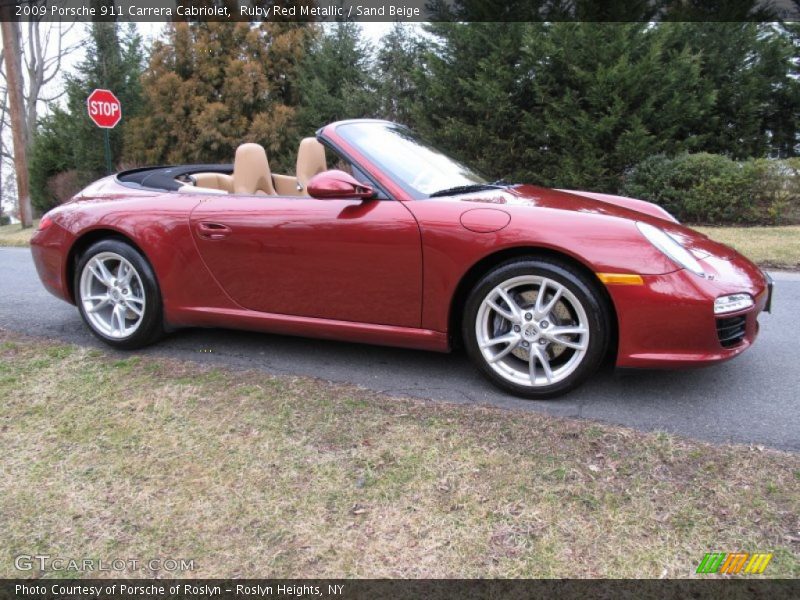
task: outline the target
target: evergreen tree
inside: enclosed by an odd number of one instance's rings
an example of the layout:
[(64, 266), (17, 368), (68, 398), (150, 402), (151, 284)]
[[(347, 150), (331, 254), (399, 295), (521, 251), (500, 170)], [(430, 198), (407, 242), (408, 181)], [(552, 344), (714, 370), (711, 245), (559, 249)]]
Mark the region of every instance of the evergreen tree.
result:
[(300, 73), (302, 83), (299, 122), (303, 135), (311, 135), (316, 129), (333, 121), (354, 118), (374, 117), (379, 108), (375, 81), (371, 72), (371, 48), (361, 41), (361, 31), (359, 26), (351, 22), (338, 22), (330, 26), (318, 37), (305, 58)]
[(142, 78), (145, 110), (132, 124), (127, 136), (126, 155), (129, 160), (141, 163), (231, 162), (238, 144), (250, 141), (264, 145), (274, 167), (283, 168), (294, 164), (297, 134), (295, 106), (299, 98), (299, 87), (302, 83), (297, 71), (311, 35), (309, 27), (302, 24), (271, 22), (254, 26), (246, 23), (193, 22), (170, 24), (165, 40), (154, 44), (148, 68)]
[(616, 190), (625, 171), (650, 154), (701, 151), (721, 153), (737, 158), (770, 155), (793, 156), (797, 132), (798, 89), (796, 44), (792, 45), (792, 26), (749, 23), (555, 23), (437, 23), (426, 26), (434, 41), (427, 41), (423, 64), (414, 70), (418, 97), (425, 99), (411, 111), (416, 125), (445, 148), (493, 176), (561, 186)]
[(426, 27), (433, 39), (427, 42), (420, 94), (423, 99), (414, 112), (414, 123), (420, 131), (456, 156), (469, 162), (491, 176), (501, 177), (512, 173), (520, 147), (518, 129), (520, 112), (528, 107), (530, 99), (525, 96), (519, 83), (523, 75), (521, 60), (522, 39), (528, 25), (523, 23), (434, 23)]
[(419, 89), (420, 66), (423, 59), (423, 51), (422, 44), (412, 32), (409, 26), (398, 22), (382, 40), (376, 60), (376, 71), (377, 91), (380, 104), (379, 113), (382, 118), (407, 124), (412, 121), (414, 113), (418, 111), (421, 100)]
[[(54, 107), (48, 115), (41, 119), (35, 133), (29, 160), (29, 170), (32, 206), (35, 211), (43, 213), (66, 199), (56, 197), (48, 184), (53, 177), (68, 171), (77, 171), (76, 148), (70, 133), (75, 129), (72, 116), (60, 107)], [(76, 187), (91, 180), (92, 175), (83, 170), (82, 174), (76, 173)]]
[(679, 151), (700, 144), (694, 132), (713, 96), (702, 88), (696, 57), (689, 52), (666, 52), (653, 27), (643, 23), (615, 24), (583, 23), (446, 23), (427, 27), (437, 40), (430, 45), (425, 73), (424, 107), (416, 116), (422, 129), (450, 150), (492, 176), (562, 186), (578, 186), (615, 191), (625, 170), (650, 153)]
[(764, 122), (769, 134), (770, 155), (782, 158), (798, 156), (798, 127), (800, 123), (800, 23), (793, 22), (775, 26), (776, 39), (764, 50), (764, 58), (769, 74), (768, 78), (772, 81), (771, 98), (768, 104)]
[(141, 109), (142, 91), (140, 79), (143, 68), (144, 56), (141, 38), (133, 24), (128, 24), (125, 28), (114, 22), (94, 22), (92, 26), (92, 34), (85, 58), (71, 75), (66, 76), (67, 112), (75, 118), (70, 134), (74, 142), (74, 166), (90, 174), (105, 173), (104, 132), (94, 124), (88, 116), (86, 108), (86, 99), (94, 88), (110, 89), (121, 102), (123, 118), (117, 127), (109, 131), (112, 163), (116, 169), (122, 158), (123, 133), (129, 129)]
[(703, 141), (696, 133), (715, 97), (702, 81), (697, 58), (688, 51), (666, 49), (657, 28), (644, 23), (610, 24), (604, 23), (557, 23), (533, 26), (527, 33), (524, 49), (525, 94), (534, 104), (520, 115), (520, 148), (516, 173), (518, 178), (559, 186), (616, 191), (625, 171), (647, 156), (662, 152), (673, 153), (698, 147)]
[[(700, 57), (701, 77), (715, 93), (715, 102), (706, 115), (699, 133), (704, 137), (703, 151), (725, 154), (735, 158), (743, 158), (766, 155), (771, 149), (771, 129), (783, 130), (787, 125), (780, 114), (792, 111), (784, 104), (797, 102), (791, 98), (796, 85), (789, 76), (791, 54), (786, 40), (771, 23), (665, 23), (659, 26), (666, 44), (675, 49), (687, 49)], [(779, 138), (786, 137), (781, 131)]]

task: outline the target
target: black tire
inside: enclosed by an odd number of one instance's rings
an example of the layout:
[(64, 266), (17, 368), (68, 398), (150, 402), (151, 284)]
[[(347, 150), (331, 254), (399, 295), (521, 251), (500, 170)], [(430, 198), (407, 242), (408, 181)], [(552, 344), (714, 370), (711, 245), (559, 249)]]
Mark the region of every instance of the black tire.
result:
[[(144, 347), (157, 341), (164, 333), (162, 303), (160, 291), (156, 277), (148, 261), (135, 249), (129, 244), (119, 239), (110, 238), (99, 241), (93, 244), (82, 253), (77, 262), (74, 277), (74, 290), (76, 303), (81, 316), (91, 331), (96, 337), (114, 348), (129, 350)], [(81, 293), (81, 277), (88, 263), (100, 253), (113, 253), (126, 259), (133, 267), (141, 282), (145, 301), (143, 313), (138, 326), (134, 332), (124, 337), (112, 337), (97, 328), (88, 317)]]
[[(498, 387), (514, 395), (528, 399), (545, 399), (557, 397), (577, 387), (596, 371), (606, 355), (611, 333), (612, 321), (607, 301), (595, 282), (582, 272), (565, 261), (548, 258), (527, 257), (512, 260), (496, 267), (479, 280), (470, 293), (465, 304), (462, 325), (462, 336), (467, 354), (483, 375)], [(489, 293), (503, 283), (520, 276), (532, 276), (545, 277), (565, 287), (582, 306), (588, 321), (588, 345), (582, 358), (572, 372), (562, 380), (551, 384), (521, 385), (501, 375), (491, 366), (479, 347), (476, 330), (476, 324), (481, 306)], [(513, 362), (514, 356), (502, 359)]]

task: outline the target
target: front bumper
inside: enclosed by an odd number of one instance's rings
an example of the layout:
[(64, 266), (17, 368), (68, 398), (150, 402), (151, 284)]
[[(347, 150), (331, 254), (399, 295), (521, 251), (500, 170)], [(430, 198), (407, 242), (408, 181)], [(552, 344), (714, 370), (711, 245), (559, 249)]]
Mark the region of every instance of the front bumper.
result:
[[(730, 259), (709, 257), (701, 261), (708, 277), (702, 278), (685, 270), (679, 270), (665, 275), (643, 276), (644, 284), (639, 286), (607, 286), (615, 306), (619, 324), (619, 340), (616, 365), (622, 368), (686, 368), (702, 366), (728, 360), (740, 354), (752, 345), (758, 333), (758, 314), (771, 307), (772, 285), (770, 278), (744, 257), (737, 255)], [(751, 294), (755, 305), (744, 310), (718, 315), (714, 315), (714, 300), (720, 296), (743, 292)]]
[(764, 308), (764, 312), (771, 313), (772, 305), (772, 300), (774, 288), (774, 281), (770, 275), (766, 271), (762, 271), (763, 274), (767, 282), (767, 299)]

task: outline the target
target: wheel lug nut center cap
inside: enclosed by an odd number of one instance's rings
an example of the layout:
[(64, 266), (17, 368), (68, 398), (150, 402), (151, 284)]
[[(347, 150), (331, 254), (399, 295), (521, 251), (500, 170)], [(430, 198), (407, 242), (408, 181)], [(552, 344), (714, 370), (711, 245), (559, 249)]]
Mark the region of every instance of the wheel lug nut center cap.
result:
[(531, 324), (524, 328), (523, 333), (523, 337), (527, 340), (531, 341), (537, 339), (539, 332), (535, 325)]

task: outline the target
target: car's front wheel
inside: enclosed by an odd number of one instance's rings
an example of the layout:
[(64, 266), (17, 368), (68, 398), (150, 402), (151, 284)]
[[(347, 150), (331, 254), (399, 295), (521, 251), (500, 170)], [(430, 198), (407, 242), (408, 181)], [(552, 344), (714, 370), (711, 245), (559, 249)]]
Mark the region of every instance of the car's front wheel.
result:
[(516, 395), (533, 399), (554, 397), (575, 388), (598, 368), (606, 351), (610, 326), (604, 299), (591, 281), (581, 272), (568, 264), (557, 261), (530, 258), (517, 260), (501, 265), (489, 273), (475, 285), (466, 303), (463, 324), (463, 335), (467, 352), (483, 374), (500, 387)]
[(115, 239), (107, 239), (95, 243), (84, 252), (78, 262), (75, 275), (76, 302), (82, 317), (93, 333), (100, 339), (112, 346), (125, 349), (142, 347), (156, 340), (163, 333), (161, 299), (155, 276), (150, 266), (138, 251), (125, 242)]

